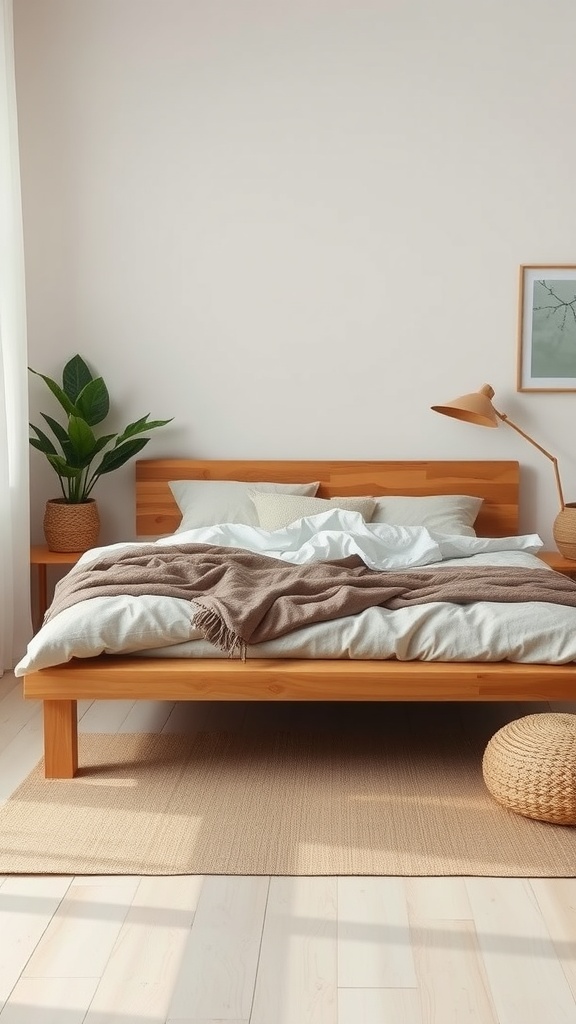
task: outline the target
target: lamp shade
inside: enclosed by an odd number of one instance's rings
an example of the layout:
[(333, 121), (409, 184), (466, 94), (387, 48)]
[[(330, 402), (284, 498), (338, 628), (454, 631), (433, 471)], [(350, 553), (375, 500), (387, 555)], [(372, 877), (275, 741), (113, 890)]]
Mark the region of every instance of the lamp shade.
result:
[[(495, 392), (491, 385), (485, 384), (476, 392), (466, 394), (452, 401), (442, 405), (432, 405), (432, 410), (459, 420), (483, 426), (492, 427), (498, 426), (500, 422), (504, 422), (547, 457), (553, 464), (561, 512), (562, 516), (566, 507), (560, 477), (557, 458), (548, 451), (526, 432), (516, 424), (505, 414), (497, 410), (492, 403)], [(567, 557), (571, 558), (576, 556), (567, 553)]]
[(431, 406), (432, 410), (461, 420), (489, 427), (498, 427), (499, 419), (491, 400), (495, 393), (493, 388), (486, 383), (479, 391), (467, 394), (445, 404)]

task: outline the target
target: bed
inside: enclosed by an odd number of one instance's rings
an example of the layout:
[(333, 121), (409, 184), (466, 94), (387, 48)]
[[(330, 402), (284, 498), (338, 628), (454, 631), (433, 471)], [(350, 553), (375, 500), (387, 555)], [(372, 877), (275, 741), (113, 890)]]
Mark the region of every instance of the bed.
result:
[[(77, 701), (101, 699), (235, 701), (542, 701), (575, 699), (576, 691), (576, 656), (567, 647), (561, 663), (526, 663), (508, 659), (468, 661), (357, 657), (301, 657), (292, 650), (287, 656), (235, 658), (216, 656), (183, 656), (152, 648), (148, 651), (76, 657), (31, 671), (24, 661), (15, 674), (23, 676), (24, 698), (43, 701), (45, 773), (47, 778), (73, 778), (78, 768)], [(284, 486), (294, 481), (319, 483), (318, 498), (401, 495), (411, 497), (467, 495), (483, 500), (472, 531), (480, 538), (515, 538), (518, 532), (519, 464), (511, 461), (271, 461), (160, 459), (135, 462), (136, 537), (141, 540), (169, 537), (181, 526), (181, 513), (169, 481), (265, 481)], [(576, 607), (566, 611), (576, 624)]]

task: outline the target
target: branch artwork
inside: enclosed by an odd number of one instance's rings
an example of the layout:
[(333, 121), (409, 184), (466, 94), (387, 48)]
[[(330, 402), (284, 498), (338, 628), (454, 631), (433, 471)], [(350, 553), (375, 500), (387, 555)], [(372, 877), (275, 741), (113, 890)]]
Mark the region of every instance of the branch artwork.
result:
[(518, 351), (518, 391), (576, 391), (576, 267), (571, 266), (541, 267), (523, 265), (520, 269), (519, 338)]

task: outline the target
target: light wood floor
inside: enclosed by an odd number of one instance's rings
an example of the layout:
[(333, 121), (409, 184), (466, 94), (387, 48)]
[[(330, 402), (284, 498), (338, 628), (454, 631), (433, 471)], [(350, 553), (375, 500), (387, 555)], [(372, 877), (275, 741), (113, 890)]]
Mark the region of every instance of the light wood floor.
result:
[[(340, 1024), (576, 1024), (576, 878), (552, 880), (441, 878), (96, 877), (46, 877), (0, 877), (0, 1024)], [(240, 728), (247, 715), (260, 717), (264, 726), (287, 714), (294, 725), (295, 708), (154, 703), (102, 702), (82, 705), (80, 727), (84, 731), (179, 731), (210, 727)], [(5, 675), (0, 681), (0, 801), (5, 800), (41, 756), (41, 718), (38, 706), (22, 700), (20, 681)], [(346, 709), (310, 707), (299, 712), (321, 728), (330, 727), (329, 714), (348, 716)]]

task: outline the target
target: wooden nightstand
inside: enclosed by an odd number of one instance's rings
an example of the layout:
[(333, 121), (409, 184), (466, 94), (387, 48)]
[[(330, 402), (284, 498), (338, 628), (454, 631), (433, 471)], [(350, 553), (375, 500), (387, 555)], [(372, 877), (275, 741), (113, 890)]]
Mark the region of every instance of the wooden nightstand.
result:
[(538, 557), (549, 565), (552, 569), (569, 577), (576, 576), (576, 560), (566, 558), (559, 551), (542, 551), (538, 553)]
[(30, 564), (37, 566), (38, 576), (38, 618), (41, 626), (48, 604), (47, 591), (47, 565), (66, 565), (75, 564), (84, 552), (51, 552), (46, 545), (33, 545), (30, 549)]

